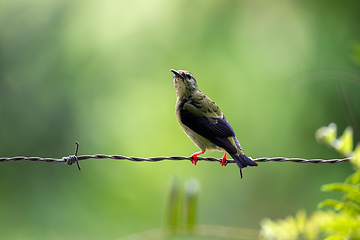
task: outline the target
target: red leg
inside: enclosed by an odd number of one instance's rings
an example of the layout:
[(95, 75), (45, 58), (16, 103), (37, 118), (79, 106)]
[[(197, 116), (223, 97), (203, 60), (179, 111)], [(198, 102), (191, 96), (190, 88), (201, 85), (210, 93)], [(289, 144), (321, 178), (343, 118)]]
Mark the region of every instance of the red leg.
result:
[(197, 164), (197, 156), (202, 154), (207, 150), (203, 150), (199, 152), (197, 152), (195, 153), (190, 156), (194, 159), (190, 161), (196, 166)]
[(224, 154), (222, 158), (222, 161), (220, 163), (221, 166), (226, 166), (227, 164), (227, 160), (226, 162), (227, 157), (227, 153), (225, 151)]

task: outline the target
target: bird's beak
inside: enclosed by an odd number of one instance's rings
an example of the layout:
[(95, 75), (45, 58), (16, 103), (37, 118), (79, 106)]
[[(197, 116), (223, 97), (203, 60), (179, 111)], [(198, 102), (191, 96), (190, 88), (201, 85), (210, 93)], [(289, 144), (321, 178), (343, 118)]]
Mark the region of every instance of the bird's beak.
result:
[(184, 76), (177, 71), (173, 69), (169, 70), (175, 74), (175, 76), (176, 76), (180, 78), (184, 79)]

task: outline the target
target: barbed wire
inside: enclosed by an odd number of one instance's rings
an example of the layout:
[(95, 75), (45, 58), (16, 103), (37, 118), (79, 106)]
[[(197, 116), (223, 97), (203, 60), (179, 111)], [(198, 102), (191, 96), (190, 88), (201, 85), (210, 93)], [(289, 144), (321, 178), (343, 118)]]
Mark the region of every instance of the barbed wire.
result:
[[(79, 145), (76, 141), (76, 148), (75, 155), (71, 155), (60, 159), (56, 158), (29, 157), (19, 156), (9, 158), (5, 157), (0, 158), (0, 162), (17, 161), (38, 161), (55, 163), (56, 162), (64, 162), (68, 165), (72, 165), (73, 163), (77, 163), (78, 169), (81, 170), (80, 166), (78, 161), (82, 160), (93, 159), (103, 159), (126, 160), (140, 162), (146, 161), (147, 162), (157, 162), (166, 160), (177, 161), (188, 160), (190, 161), (194, 159), (191, 157), (176, 156), (164, 157), (153, 157), (147, 158), (133, 157), (129, 157), (118, 155), (109, 155), (101, 154), (89, 155), (85, 155), (77, 156)], [(327, 160), (321, 159), (308, 159), (298, 158), (276, 157), (269, 158), (267, 157), (261, 157), (253, 159), (256, 162), (284, 162), (307, 163), (312, 163), (319, 164), (328, 163), (332, 164), (344, 162), (349, 162), (352, 158), (350, 157), (338, 159), (331, 159)], [(221, 157), (220, 159), (211, 157), (197, 157), (198, 161), (220, 162), (222, 161)], [(234, 159), (227, 159), (227, 163), (235, 163)]]
[[(166, 157), (155, 157), (147, 158), (133, 157), (129, 157), (118, 155), (114, 155), (97, 154), (93, 155), (83, 155), (77, 156), (77, 160), (98, 159), (105, 159), (126, 160), (138, 162), (146, 161), (149, 162), (157, 162), (167, 160), (177, 161), (186, 160), (193, 160), (193, 157), (174, 156)], [(275, 157), (270, 158), (266, 157), (252, 159), (256, 162), (285, 162), (308, 163), (316, 163), (314, 164), (328, 163), (335, 164), (333, 163), (349, 162), (352, 158), (332, 159), (327, 160), (321, 159), (309, 159), (297, 158)], [(56, 162), (65, 162), (69, 161), (69, 158), (74, 158), (74, 154), (70, 156), (61, 158), (62, 159), (52, 158), (30, 157), (21, 156), (11, 157), (10, 158), (4, 157), (0, 158), (0, 162), (15, 161), (39, 161), (55, 163)], [(198, 157), (197, 160), (199, 161), (220, 162), (223, 160), (218, 158), (206, 157)], [(227, 163), (234, 163), (234, 160), (230, 159), (227, 159)]]

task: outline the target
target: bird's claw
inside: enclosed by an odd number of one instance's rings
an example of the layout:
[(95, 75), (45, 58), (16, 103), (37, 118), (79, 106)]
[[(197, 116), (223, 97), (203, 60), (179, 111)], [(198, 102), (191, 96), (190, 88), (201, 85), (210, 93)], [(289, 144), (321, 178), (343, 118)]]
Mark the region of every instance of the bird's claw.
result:
[(227, 162), (225, 158), (225, 161), (223, 158), (222, 161), (220, 163), (221, 166), (227, 166)]
[(194, 154), (190, 156), (194, 159), (191, 160), (192, 164), (194, 164), (196, 167), (197, 163), (197, 155)]
[(225, 152), (220, 163), (221, 166), (226, 166), (227, 164), (227, 156), (226, 152)]
[(194, 163), (195, 167), (197, 164), (198, 158), (197, 160), (198, 156), (198, 155), (202, 154), (206, 151), (204, 149), (203, 151), (197, 152), (191, 155), (191, 156), (193, 159), (191, 161), (193, 165)]

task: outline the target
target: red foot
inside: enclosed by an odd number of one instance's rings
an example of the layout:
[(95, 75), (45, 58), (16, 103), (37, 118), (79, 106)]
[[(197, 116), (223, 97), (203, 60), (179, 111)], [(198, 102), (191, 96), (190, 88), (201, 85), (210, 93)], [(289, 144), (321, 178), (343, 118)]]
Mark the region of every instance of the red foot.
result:
[(220, 163), (221, 166), (226, 166), (227, 164), (227, 160), (226, 162), (227, 156), (226, 152), (225, 152), (222, 158), (222, 161)]
[(194, 159), (192, 160), (191, 161), (196, 167), (197, 163), (197, 156), (202, 154), (207, 150), (202, 150), (204, 151), (197, 152), (191, 155), (191, 157)]

